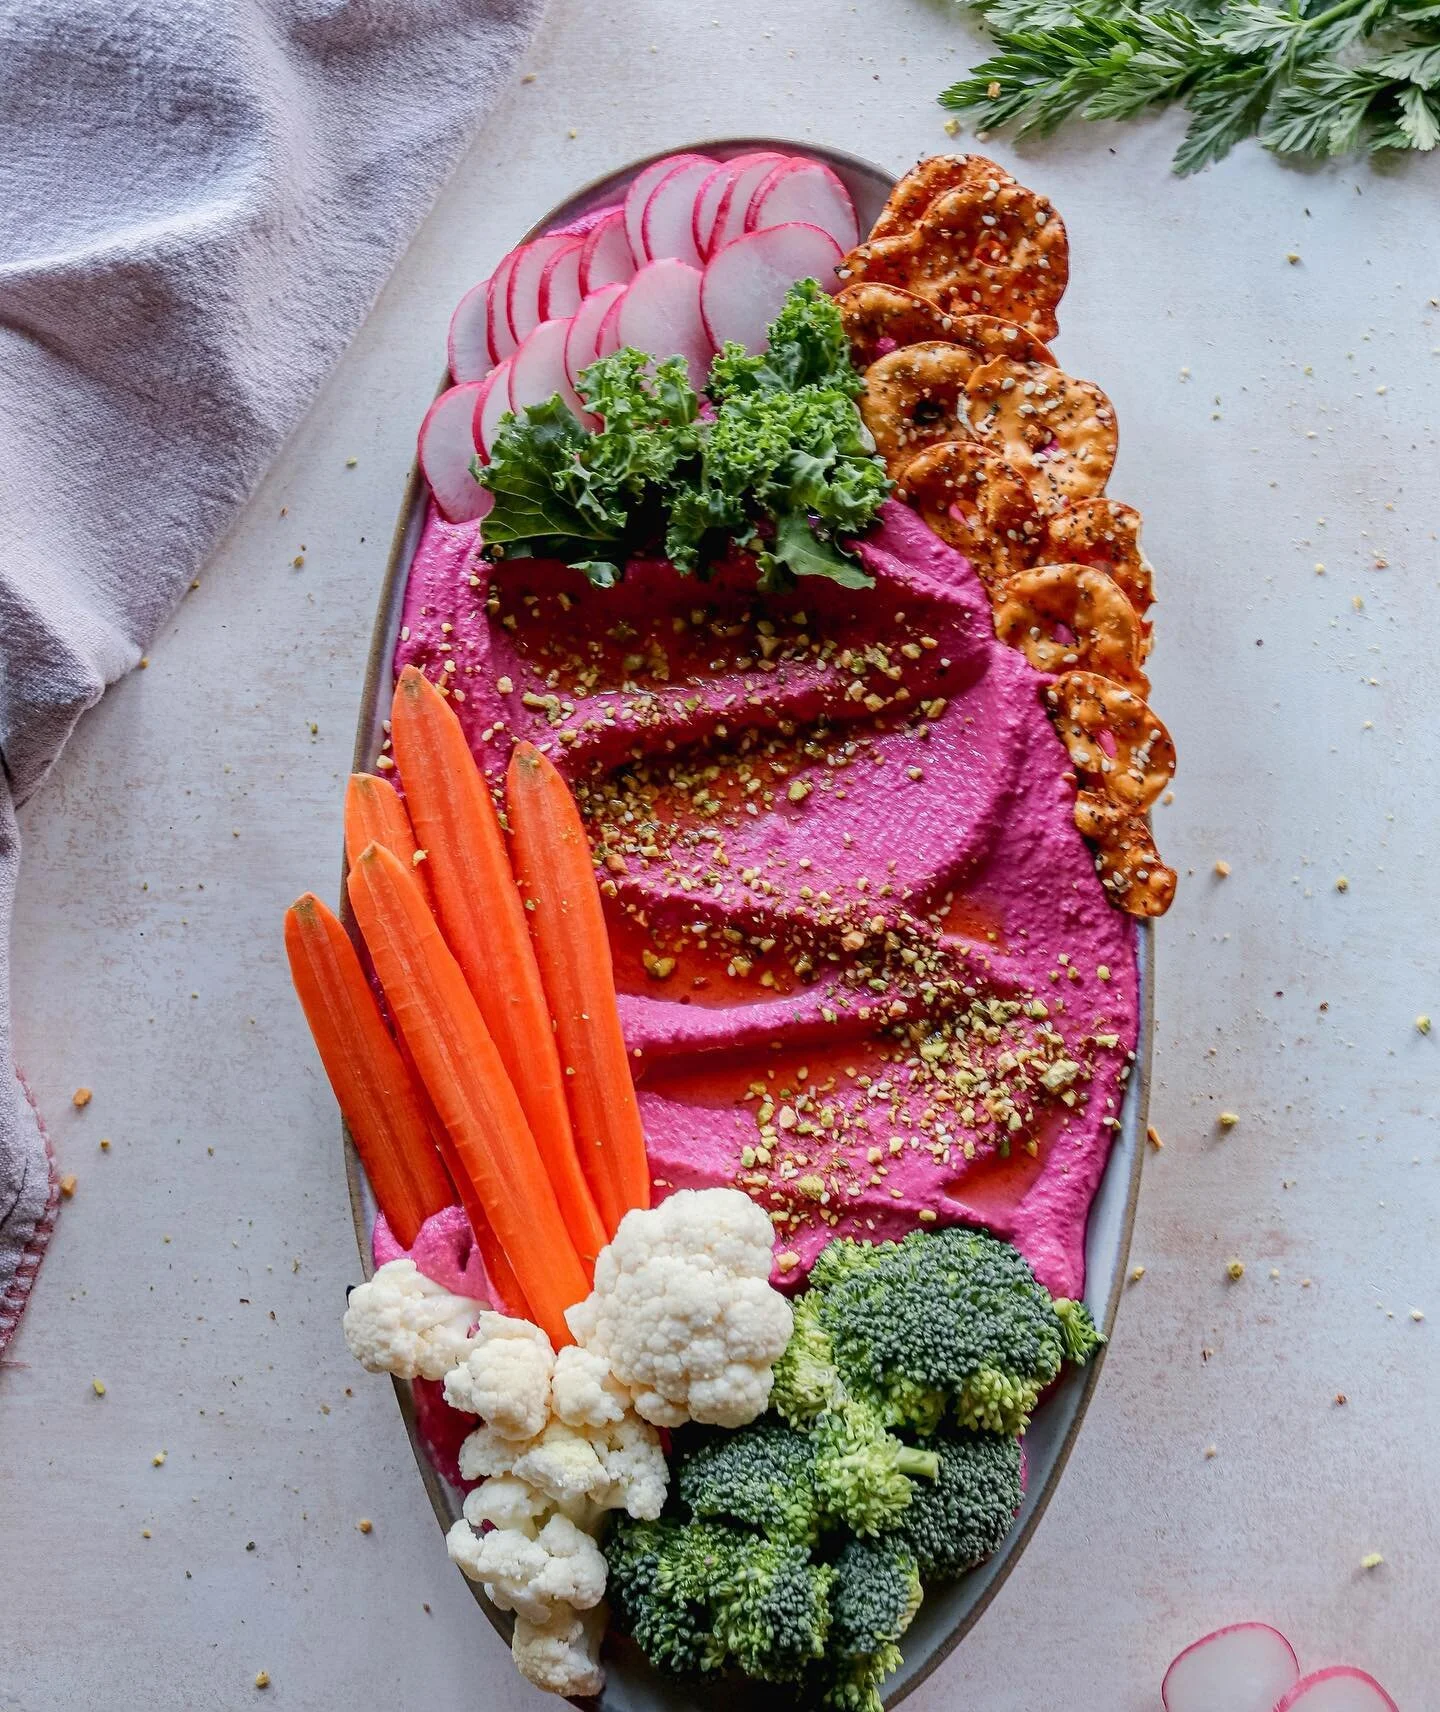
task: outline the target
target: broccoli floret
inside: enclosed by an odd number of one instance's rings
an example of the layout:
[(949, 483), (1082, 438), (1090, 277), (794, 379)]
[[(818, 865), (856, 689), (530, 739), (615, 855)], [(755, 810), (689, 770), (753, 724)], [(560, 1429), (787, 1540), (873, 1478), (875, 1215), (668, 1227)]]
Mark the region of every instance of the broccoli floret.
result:
[(897, 1518), (891, 1537), (912, 1549), (924, 1579), (951, 1579), (992, 1555), (1007, 1535), (1022, 1501), (1020, 1445), (1013, 1437), (947, 1427), (928, 1442), (938, 1457), (938, 1474), (934, 1481), (915, 1483), (911, 1502)]
[(714, 1637), (705, 1600), (707, 1572), (729, 1557), (733, 1540), (726, 1530), (667, 1519), (637, 1522), (623, 1515), (607, 1538), (604, 1547), (608, 1568), (608, 1594), (618, 1628), (631, 1635), (656, 1667), (682, 1677), (710, 1675), (724, 1662)]
[(774, 1368), (770, 1406), (794, 1427), (802, 1427), (828, 1407), (840, 1395), (840, 1382), (828, 1333), (821, 1322), (821, 1294), (812, 1287), (794, 1303), (793, 1330), (784, 1354)]
[(811, 1292), (819, 1296), (818, 1315), (844, 1383), (853, 1394), (873, 1400), (891, 1423), (933, 1433), (948, 1405), (961, 1424), (1012, 1435), (1023, 1432), (1042, 1390), (1058, 1376), (1066, 1356), (1082, 1361), (1099, 1337), (1082, 1306), (1068, 1302), (1061, 1312), (1016, 1249), (984, 1232), (960, 1228), (914, 1233), (898, 1243), (867, 1245), (842, 1238), (825, 1249), (812, 1274)]
[(751, 1676), (773, 1682), (800, 1681), (825, 1653), (831, 1618), (830, 1594), (836, 1573), (831, 1566), (813, 1563), (806, 1546), (737, 1532), (731, 1536), (735, 1548), (717, 1565), (710, 1587), (714, 1639), (734, 1664)]
[(880, 1412), (871, 1403), (845, 1398), (816, 1418), (812, 1428), (815, 1445), (815, 1477), (823, 1510), (858, 1535), (874, 1534), (891, 1525), (911, 1502), (915, 1481), (936, 1478), (939, 1464), (934, 1452), (915, 1450), (890, 1433)]
[(903, 1659), (896, 1643), (908, 1628), (923, 1598), (917, 1560), (903, 1541), (889, 1538), (876, 1541), (850, 1540), (835, 1562), (836, 1579), (832, 1595), (832, 1624), (826, 1661), (830, 1675), (822, 1704), (836, 1712), (880, 1712), (879, 1684), (899, 1667)]
[(686, 1434), (679, 1448), (677, 1483), (679, 1496), (695, 1516), (708, 1519), (731, 1519), (779, 1537), (807, 1544), (815, 1538), (819, 1525), (813, 1440), (772, 1416), (765, 1416), (748, 1426), (734, 1431)]
[(1066, 1298), (1055, 1298), (1052, 1304), (1060, 1321), (1067, 1358), (1077, 1366), (1084, 1366), (1095, 1351), (1106, 1340), (1098, 1330), (1090, 1313), (1082, 1302)]

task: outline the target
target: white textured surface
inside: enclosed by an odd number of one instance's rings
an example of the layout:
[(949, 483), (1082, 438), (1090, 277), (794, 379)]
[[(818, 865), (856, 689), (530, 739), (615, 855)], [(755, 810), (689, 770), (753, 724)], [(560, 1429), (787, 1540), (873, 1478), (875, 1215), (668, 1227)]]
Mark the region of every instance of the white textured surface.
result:
[[(1073, 237), (1061, 361), (1107, 386), (1123, 426), (1115, 493), (1143, 507), (1162, 594), (1154, 695), (1181, 748), (1176, 803), (1157, 815), (1162, 846), (1188, 879), (1159, 936), (1158, 1073), (1153, 1115), (1167, 1146), (1148, 1160), (1134, 1258), (1147, 1274), (1128, 1294), (1100, 1394), (1059, 1495), (1020, 1568), (961, 1652), (909, 1703), (919, 1712), (968, 1703), (1013, 1712), (1150, 1712), (1169, 1656), (1210, 1627), (1261, 1616), (1290, 1633), (1306, 1669), (1346, 1659), (1373, 1669), (1408, 1712), (1431, 1703), (1439, 1492), (1440, 928), (1432, 878), (1440, 831), (1431, 766), (1440, 587), (1434, 217), (1440, 162), (1295, 172), (1248, 149), (1188, 184), (1165, 171), (1176, 129), (1168, 121), (993, 152), (1056, 198)], [(161, 1712), (252, 1704), (255, 1672), (271, 1673), (267, 1704), (327, 1712), (373, 1698), (397, 1706), (538, 1708), (443, 1553), (388, 1388), (350, 1365), (337, 1334), (344, 1284), (357, 1276), (333, 1110), (284, 979), (279, 912), (299, 889), (335, 890), (340, 801), (375, 596), (414, 435), (441, 364), (448, 308), (534, 216), (579, 182), (646, 150), (722, 132), (809, 135), (899, 166), (947, 142), (931, 99), (970, 50), (955, 16), (922, 0), (704, 7), (560, 0), (515, 88), (453, 183), (300, 434), (139, 674), (110, 694), (28, 811), (16, 963), (19, 1047), (76, 1190), (0, 1380), (0, 1704), (35, 1712), (134, 1705)]]

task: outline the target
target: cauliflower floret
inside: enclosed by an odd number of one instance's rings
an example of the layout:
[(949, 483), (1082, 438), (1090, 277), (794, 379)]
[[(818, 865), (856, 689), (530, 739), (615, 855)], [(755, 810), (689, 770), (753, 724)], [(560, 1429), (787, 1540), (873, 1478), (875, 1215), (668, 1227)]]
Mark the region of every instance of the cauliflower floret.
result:
[(556, 1358), (545, 1332), (529, 1322), (486, 1311), (480, 1317), (464, 1358), (445, 1375), (445, 1399), (453, 1408), (482, 1417), (495, 1431), (511, 1439), (529, 1439), (542, 1430), (550, 1412), (551, 1374)]
[(512, 1657), (519, 1672), (536, 1687), (563, 1696), (588, 1697), (600, 1694), (606, 1677), (597, 1657), (608, 1622), (608, 1609), (602, 1602), (581, 1613), (567, 1607), (557, 1607), (549, 1622), (537, 1625), (517, 1614), (512, 1641)]
[[(484, 1479), (480, 1494), (499, 1488), (498, 1503), (509, 1504), (519, 1496), (510, 1492), (509, 1482), (536, 1490), (549, 1504), (584, 1526), (603, 1510), (624, 1509), (639, 1519), (655, 1519), (663, 1508), (669, 1479), (666, 1462), (655, 1428), (628, 1412), (620, 1421), (580, 1431), (553, 1417), (542, 1433), (523, 1443), (503, 1438), (487, 1426), (479, 1428), (462, 1442), (458, 1461), (463, 1477)], [(478, 1510), (471, 1520), (493, 1520), (500, 1526), (500, 1518)]]
[(633, 1393), (635, 1411), (654, 1424), (674, 1428), (691, 1419), (731, 1428), (747, 1424), (765, 1410), (772, 1383), (772, 1368), (789, 1339), (793, 1319), (789, 1302), (768, 1284), (774, 1231), (766, 1214), (741, 1191), (717, 1188), (675, 1193), (653, 1210), (633, 1210), (624, 1217), (612, 1243), (598, 1257), (592, 1294), (567, 1312), (567, 1322), (580, 1345), (604, 1358), (618, 1381)]
[(556, 1357), (551, 1382), (551, 1407), (561, 1420), (574, 1427), (597, 1427), (621, 1421), (630, 1405), (629, 1395), (614, 1377), (603, 1357), (578, 1345), (568, 1345)]
[(517, 1529), (499, 1528), (477, 1536), (467, 1521), (457, 1521), (446, 1536), (449, 1555), (469, 1578), (481, 1582), (488, 1598), (501, 1609), (512, 1610), (536, 1624), (548, 1622), (558, 1606), (584, 1610), (599, 1603), (606, 1588), (606, 1561), (595, 1539), (566, 1516), (557, 1514), (533, 1537)]
[(511, 1471), (515, 1460), (525, 1444), (532, 1442), (508, 1439), (487, 1424), (481, 1424), (463, 1440), (458, 1453), (458, 1468), (463, 1478), (470, 1480), (483, 1480), (493, 1476), (508, 1475)]
[(552, 1419), (542, 1432), (519, 1451), (510, 1469), (516, 1476), (538, 1487), (558, 1502), (598, 1498), (610, 1483), (604, 1464), (589, 1436), (557, 1419)]
[(513, 1530), (535, 1537), (555, 1508), (548, 1496), (522, 1480), (508, 1475), (489, 1477), (466, 1496), (463, 1508), (464, 1518), (478, 1531), (487, 1522), (496, 1528)]
[(341, 1326), (352, 1355), (370, 1372), (387, 1372), (410, 1380), (421, 1377), (435, 1381), (463, 1360), (470, 1345), (469, 1328), (485, 1311), (484, 1303), (449, 1292), (421, 1273), (410, 1258), (398, 1258), (380, 1267), (369, 1281), (352, 1289)]
[(619, 1421), (594, 1430), (591, 1435), (608, 1479), (608, 1486), (599, 1501), (604, 1509), (624, 1509), (634, 1518), (653, 1521), (661, 1515), (668, 1488), (668, 1466), (655, 1428), (630, 1412)]

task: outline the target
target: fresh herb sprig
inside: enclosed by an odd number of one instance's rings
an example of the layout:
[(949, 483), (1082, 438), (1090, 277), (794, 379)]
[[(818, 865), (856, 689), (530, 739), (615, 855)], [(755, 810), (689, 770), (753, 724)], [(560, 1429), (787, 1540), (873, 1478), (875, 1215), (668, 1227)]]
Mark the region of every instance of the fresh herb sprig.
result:
[(580, 425), (558, 396), (504, 420), (489, 462), (473, 471), (496, 500), (482, 527), (486, 549), (505, 555), (558, 558), (582, 570), (599, 587), (618, 582), (627, 558), (662, 551), (682, 574), (704, 575), (734, 544), (755, 555), (764, 587), (786, 586), (799, 576), (822, 575), (849, 587), (867, 587), (873, 581), (844, 543), (870, 526), (891, 487), (854, 400), (864, 385), (854, 368), (838, 309), (815, 281), (793, 286), (758, 356), (729, 343), (712, 363), (706, 386), (712, 410), (703, 414), (682, 358), (658, 362), (630, 348), (603, 359), (580, 374), (578, 391), (602, 426), (592, 432)]
[(1071, 118), (1115, 121), (1178, 102), (1192, 115), (1173, 165), (1179, 174), (1190, 174), (1224, 157), (1237, 142), (1252, 136), (1277, 154), (1316, 158), (1388, 150), (1430, 150), (1440, 143), (1440, 4), (1435, 0), (1292, 0), (1282, 5), (1240, 0), (961, 0), (982, 18), (998, 50), (939, 96), (944, 107), (969, 113), (982, 132), (1013, 126), (1019, 136), (1047, 134)]

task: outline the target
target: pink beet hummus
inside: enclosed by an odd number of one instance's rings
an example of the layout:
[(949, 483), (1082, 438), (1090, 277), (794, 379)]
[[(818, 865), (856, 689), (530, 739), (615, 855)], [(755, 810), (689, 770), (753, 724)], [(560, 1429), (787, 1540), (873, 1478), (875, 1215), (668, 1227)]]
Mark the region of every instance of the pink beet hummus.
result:
[(970, 566), (895, 501), (860, 550), (877, 586), (861, 593), (813, 578), (785, 596), (758, 595), (753, 566), (742, 560), (701, 584), (660, 563), (633, 564), (620, 588), (601, 592), (564, 566), (526, 559), (495, 566), (478, 557), (475, 525), (448, 526), (432, 510), (410, 576), (395, 667), (413, 664), (449, 689), (480, 765), (498, 783), (514, 741), (525, 737), (546, 749), (575, 788), (594, 841), (657, 1198), (681, 1186), (736, 1185), (751, 1194), (776, 1223), (777, 1282), (795, 1281), (831, 1237), (899, 1238), (919, 1224), (980, 1223), (1016, 1244), (1054, 1294), (1081, 1292), (1086, 1216), (1105, 1164), (1137, 1038), (1135, 925), (1108, 902), (1072, 820), (1075, 787), (1040, 698), (1045, 679), (994, 636), (988, 601)]

